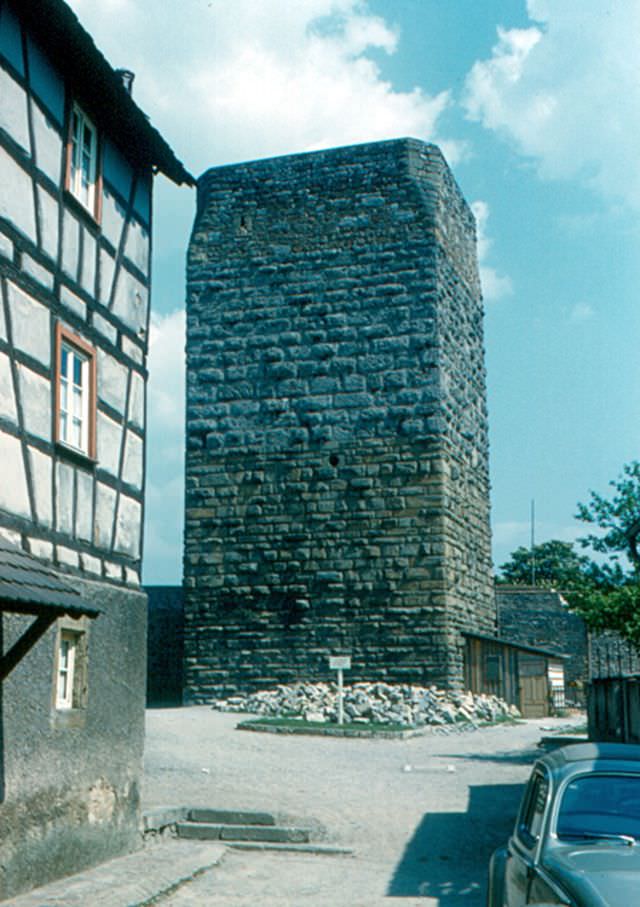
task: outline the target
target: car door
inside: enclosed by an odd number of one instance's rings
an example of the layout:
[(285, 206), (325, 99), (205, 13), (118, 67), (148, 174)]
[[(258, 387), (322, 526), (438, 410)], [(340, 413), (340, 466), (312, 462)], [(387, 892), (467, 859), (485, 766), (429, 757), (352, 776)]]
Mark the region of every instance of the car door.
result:
[(538, 846), (543, 828), (549, 794), (550, 784), (548, 773), (544, 767), (539, 767), (534, 770), (524, 795), (515, 830), (509, 842), (508, 853), (505, 874), (505, 907), (522, 907), (530, 903), (529, 896), (531, 885), (534, 878)]

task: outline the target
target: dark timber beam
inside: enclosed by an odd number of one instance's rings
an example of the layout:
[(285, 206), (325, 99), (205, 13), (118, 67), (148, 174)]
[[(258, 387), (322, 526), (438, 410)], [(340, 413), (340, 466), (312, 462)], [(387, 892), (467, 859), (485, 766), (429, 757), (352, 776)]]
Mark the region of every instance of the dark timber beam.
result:
[(13, 669), (22, 659), (51, 626), (55, 622), (57, 614), (40, 615), (27, 629), (22, 635), (6, 653), (0, 657), (0, 681), (4, 681), (9, 674)]

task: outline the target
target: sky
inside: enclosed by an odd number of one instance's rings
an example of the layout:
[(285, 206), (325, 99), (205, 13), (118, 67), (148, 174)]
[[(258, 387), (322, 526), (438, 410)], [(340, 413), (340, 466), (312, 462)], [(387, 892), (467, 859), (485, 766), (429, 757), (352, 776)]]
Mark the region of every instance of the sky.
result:
[[(135, 71), (134, 97), (194, 176), (225, 163), (404, 136), (435, 142), (441, 147), (477, 219), (479, 256), (484, 297), (494, 563), (499, 566), (517, 546), (530, 544), (531, 502), (535, 500), (535, 541), (576, 539), (586, 531), (574, 518), (577, 501), (587, 501), (591, 488), (604, 494), (625, 463), (640, 457), (640, 153), (640, 0), (231, 0), (69, 0), (72, 7), (112, 65)], [(181, 582), (183, 498), (185, 253), (195, 212), (195, 191), (156, 178), (152, 319), (149, 354), (147, 496), (143, 580), (150, 585)]]

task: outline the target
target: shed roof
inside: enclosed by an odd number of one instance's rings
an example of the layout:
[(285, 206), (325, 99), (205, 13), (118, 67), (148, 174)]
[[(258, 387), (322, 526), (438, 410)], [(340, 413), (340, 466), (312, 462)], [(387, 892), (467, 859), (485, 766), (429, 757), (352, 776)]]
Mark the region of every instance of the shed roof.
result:
[(548, 658), (563, 660), (569, 659), (568, 655), (549, 650), (531, 646), (515, 641), (499, 637), (468, 631), (463, 631), (462, 635), (467, 638), (477, 639), (526, 652), (527, 653), (539, 655)]
[(68, 615), (72, 617), (88, 616), (93, 618), (99, 616), (100, 610), (84, 603), (80, 594), (70, 582), (62, 578), (52, 566), (27, 553), (4, 539), (0, 538), (0, 611), (37, 615), (46, 614), (56, 616)]
[(125, 148), (132, 159), (142, 165), (154, 166), (175, 183), (194, 185), (195, 181), (160, 134), (151, 124), (148, 118), (133, 100), (115, 69), (111, 66), (68, 5), (61, 0), (11, 0), (18, 15), (62, 74), (80, 94), (78, 99), (91, 105), (91, 116)]

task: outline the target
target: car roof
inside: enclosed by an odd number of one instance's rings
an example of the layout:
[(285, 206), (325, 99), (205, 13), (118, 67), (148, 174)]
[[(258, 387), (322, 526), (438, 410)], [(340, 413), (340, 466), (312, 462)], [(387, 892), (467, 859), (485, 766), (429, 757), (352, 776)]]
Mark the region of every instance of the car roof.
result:
[(551, 768), (557, 770), (575, 763), (599, 761), (616, 762), (637, 762), (640, 771), (640, 745), (613, 743), (585, 743), (561, 747), (543, 756), (539, 761), (544, 763)]

